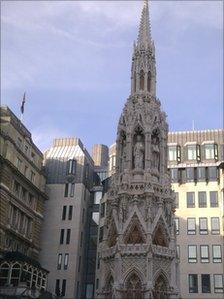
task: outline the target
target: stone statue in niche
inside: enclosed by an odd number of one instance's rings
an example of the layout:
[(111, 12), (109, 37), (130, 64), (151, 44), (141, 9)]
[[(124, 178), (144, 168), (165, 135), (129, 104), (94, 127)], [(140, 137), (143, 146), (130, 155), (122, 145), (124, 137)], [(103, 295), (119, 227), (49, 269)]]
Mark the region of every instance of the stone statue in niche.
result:
[(144, 167), (144, 152), (145, 152), (143, 140), (142, 135), (138, 134), (136, 137), (136, 142), (134, 146), (134, 168), (137, 169), (143, 169)]
[(158, 132), (154, 132), (151, 139), (152, 143), (152, 167), (157, 170), (159, 171), (160, 165), (160, 158), (159, 145), (159, 141)]

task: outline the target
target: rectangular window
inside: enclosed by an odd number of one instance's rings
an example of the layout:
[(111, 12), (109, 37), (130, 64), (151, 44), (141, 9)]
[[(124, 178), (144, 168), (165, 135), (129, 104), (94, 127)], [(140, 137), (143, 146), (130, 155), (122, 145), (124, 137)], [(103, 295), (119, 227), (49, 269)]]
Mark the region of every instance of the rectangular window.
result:
[(61, 229), (60, 232), (60, 244), (63, 244), (64, 242), (64, 229)]
[(208, 234), (208, 223), (207, 218), (199, 218), (199, 231), (201, 235), (205, 235)]
[(210, 207), (218, 207), (218, 192), (216, 191), (210, 191)]
[(64, 270), (67, 270), (68, 269), (69, 255), (70, 254), (66, 253), (64, 259)]
[(206, 208), (207, 206), (207, 199), (206, 192), (202, 191), (204, 192), (198, 192), (198, 204), (199, 208)]
[(74, 197), (75, 189), (75, 183), (73, 183), (71, 184), (70, 193), (70, 197)]
[(217, 217), (212, 217), (211, 220), (211, 233), (214, 234), (220, 234), (220, 227), (219, 218)]
[(79, 256), (78, 267), (78, 272), (80, 272), (81, 264), (81, 256)]
[(176, 245), (177, 253), (177, 258), (180, 259), (180, 246), (178, 245)]
[(189, 274), (189, 293), (198, 293), (198, 279), (197, 274)]
[(223, 275), (221, 274), (214, 274), (214, 292), (217, 293), (223, 293)]
[(187, 218), (187, 234), (191, 235), (195, 235), (196, 233), (196, 219), (194, 218)]
[(205, 155), (205, 159), (214, 159), (214, 144), (206, 144), (204, 145)]
[(214, 144), (214, 156), (215, 160), (218, 160), (218, 145), (216, 144)]
[(168, 157), (169, 161), (177, 161), (177, 147), (175, 146), (169, 146), (168, 149)]
[(212, 167), (208, 167), (208, 180), (211, 181), (215, 181), (219, 178), (218, 177), (217, 167), (211, 166)]
[(66, 244), (69, 244), (70, 242), (71, 229), (67, 229), (66, 242)]
[(196, 263), (197, 261), (197, 246), (195, 245), (189, 245), (188, 248), (188, 262), (191, 263)]
[(212, 245), (212, 249), (213, 263), (221, 263), (222, 261), (221, 245)]
[(103, 217), (105, 216), (105, 203), (102, 203), (100, 207), (100, 216)]
[(195, 208), (195, 193), (193, 192), (187, 192), (187, 208)]
[(79, 296), (79, 281), (77, 282), (76, 293), (76, 298), (80, 297)]
[(31, 173), (31, 182), (33, 182), (34, 184), (35, 180), (35, 174), (32, 170)]
[(195, 178), (194, 172), (195, 172), (194, 168), (190, 167), (187, 167), (186, 170), (186, 181), (189, 182), (194, 182)]
[(14, 185), (13, 190), (15, 194), (15, 196), (16, 194), (18, 198), (20, 195), (20, 184), (16, 181), (14, 181)]
[(67, 165), (67, 174), (70, 174), (75, 175), (76, 171), (76, 160), (72, 159), (70, 160), (68, 160)]
[(211, 293), (210, 279), (210, 275), (208, 274), (201, 274), (201, 279), (202, 293)]
[(28, 166), (25, 165), (24, 170), (24, 176), (27, 176), (28, 172)]
[(69, 185), (67, 182), (65, 185), (64, 197), (68, 197)]
[(55, 290), (55, 294), (58, 296), (60, 296), (60, 280), (58, 279), (56, 279)]
[(22, 162), (17, 156), (16, 168), (17, 166), (18, 170), (21, 170)]
[(204, 167), (197, 167), (197, 180), (200, 181), (205, 181), (206, 179), (206, 168)]
[(31, 159), (34, 163), (35, 159), (35, 155), (32, 151), (31, 153)]
[(82, 214), (82, 223), (84, 223), (85, 213), (85, 209), (83, 209)]
[(202, 245), (201, 244), (200, 249), (201, 263), (208, 263), (209, 261), (209, 246), (207, 245)]
[(60, 270), (61, 269), (62, 261), (62, 254), (58, 254), (58, 256), (57, 269)]
[(175, 225), (175, 229), (176, 235), (179, 235), (179, 218), (174, 218)]
[(66, 214), (67, 206), (63, 206), (62, 215), (62, 220), (65, 220), (66, 218)]
[(179, 193), (177, 192), (173, 193), (175, 194), (175, 205), (178, 210), (179, 207)]
[(81, 232), (80, 243), (80, 247), (82, 247), (83, 239), (83, 232)]
[(73, 208), (74, 207), (70, 205), (69, 207), (68, 220), (72, 220)]
[(62, 281), (62, 288), (61, 295), (64, 296), (65, 296), (66, 292), (66, 281), (64, 278)]
[(178, 169), (176, 168), (171, 168), (170, 170), (171, 178), (171, 182), (175, 183), (178, 182)]
[(27, 191), (23, 186), (21, 192), (21, 197), (23, 201), (26, 201), (27, 199)]
[(196, 160), (197, 156), (197, 154), (196, 145), (188, 145), (187, 148), (187, 156), (188, 160)]
[(92, 212), (92, 219), (94, 224), (99, 225), (99, 212)]
[(100, 191), (98, 191), (94, 193), (94, 204), (100, 204), (100, 201), (102, 197), (102, 192)]

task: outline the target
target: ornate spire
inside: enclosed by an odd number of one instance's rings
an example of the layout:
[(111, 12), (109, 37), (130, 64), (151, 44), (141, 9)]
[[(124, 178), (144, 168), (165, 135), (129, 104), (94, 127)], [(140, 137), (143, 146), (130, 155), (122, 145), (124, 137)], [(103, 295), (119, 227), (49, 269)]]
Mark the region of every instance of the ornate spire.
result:
[(144, 0), (144, 4), (142, 12), (140, 24), (139, 29), (138, 40), (137, 44), (139, 45), (143, 45), (150, 44), (151, 42), (151, 28), (149, 14), (149, 7), (148, 0)]

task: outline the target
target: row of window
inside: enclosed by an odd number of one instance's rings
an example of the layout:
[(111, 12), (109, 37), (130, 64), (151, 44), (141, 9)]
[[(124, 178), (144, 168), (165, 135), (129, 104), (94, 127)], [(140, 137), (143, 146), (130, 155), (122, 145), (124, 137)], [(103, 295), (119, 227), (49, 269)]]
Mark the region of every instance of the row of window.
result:
[(24, 202), (30, 207), (30, 208), (35, 209), (35, 201), (34, 197), (31, 193), (27, 191), (27, 189), (22, 186), (15, 180), (13, 184), (13, 193)]
[(195, 182), (195, 183), (199, 182), (203, 182), (216, 181), (219, 179), (219, 175), (217, 167), (213, 166), (209, 166), (211, 167), (197, 167), (177, 168), (170, 168), (171, 181), (172, 183), (176, 183), (183, 184), (189, 182)]
[[(72, 220), (73, 211), (73, 207), (71, 204), (69, 207), (65, 205), (64, 204), (62, 211), (62, 220), (66, 220), (66, 215), (68, 220)], [(68, 209), (68, 214), (67, 211), (67, 207)]]
[[(35, 179), (36, 175), (34, 171), (32, 170), (31, 169), (29, 175), (28, 172), (29, 169), (27, 165), (24, 165), (24, 172), (23, 172), (25, 177), (29, 178), (31, 181), (31, 182), (35, 183)], [(17, 157), (16, 164), (17, 169), (20, 171), (22, 171), (22, 160)]]
[[(201, 274), (201, 292), (204, 293), (211, 293), (211, 275), (209, 274)], [(214, 274), (213, 277), (213, 281), (214, 293), (223, 293), (223, 275), (221, 274)], [(189, 284), (189, 293), (197, 293), (199, 292), (198, 287), (198, 274), (189, 274), (188, 278)]]
[(60, 281), (60, 279), (56, 279), (55, 290), (55, 294), (58, 296), (64, 297), (66, 294), (66, 279), (64, 279)]
[[(206, 208), (208, 207), (207, 192), (205, 191), (200, 191), (197, 193), (198, 203), (198, 208)], [(218, 197), (218, 192), (216, 191), (210, 191), (209, 194), (209, 206), (210, 208), (214, 208), (219, 206)], [(195, 192), (187, 192), (186, 195), (186, 204), (187, 208), (194, 208), (196, 207)], [(177, 192), (175, 192), (175, 200), (176, 208), (179, 208), (179, 193)]]
[(69, 254), (67, 253), (64, 254), (64, 258), (63, 259), (63, 254), (61, 253), (58, 254), (57, 269), (60, 270), (62, 269), (62, 263), (63, 265), (63, 269), (66, 270), (68, 269), (69, 258)]
[[(61, 229), (60, 232), (60, 244), (64, 244), (65, 241), (65, 244), (70, 244), (71, 230), (72, 229)], [(66, 234), (66, 238), (65, 236)]]
[[(186, 148), (187, 154), (185, 159), (192, 161), (192, 160), (197, 161), (201, 161), (203, 157), (204, 159), (209, 160), (213, 159), (218, 160), (218, 145), (214, 143), (210, 143), (212, 144), (205, 144), (202, 146), (195, 144), (187, 145)], [(178, 144), (174, 146), (169, 146), (168, 149), (168, 157), (169, 161), (175, 161), (179, 163), (183, 160), (181, 156), (181, 148)]]
[[(209, 245), (199, 245), (201, 246), (193, 245), (188, 245), (188, 262), (191, 263), (197, 263), (198, 261), (198, 255), (201, 263), (209, 263), (211, 259), (213, 263), (221, 263), (222, 261), (222, 250), (221, 245), (213, 245), (211, 246), (212, 250), (211, 251), (212, 255), (210, 260), (210, 254)], [(180, 251), (179, 246), (177, 247), (178, 257), (180, 257)], [(199, 255), (198, 253), (199, 250)]]
[(75, 189), (75, 183), (67, 183), (65, 184), (64, 197), (74, 197)]
[[(220, 222), (219, 217), (211, 217), (211, 227), (210, 225), (211, 234), (216, 235), (220, 234)], [(192, 218), (194, 217), (190, 218), (187, 218), (187, 234), (190, 235), (194, 235), (197, 233), (196, 222), (196, 218)], [(199, 234), (202, 235), (207, 235), (208, 233), (208, 219), (205, 217), (200, 217), (199, 220)], [(178, 235), (180, 232), (179, 218), (175, 218), (174, 220), (175, 222), (176, 234)]]
[(14, 206), (10, 206), (9, 213), (9, 221), (10, 225), (13, 229), (17, 231), (24, 236), (29, 239), (32, 238), (32, 219), (16, 207)]
[(25, 143), (23, 147), (23, 144), (22, 139), (18, 137), (17, 141), (17, 145), (26, 155), (27, 156), (31, 159), (31, 161), (35, 162), (36, 158), (36, 156), (34, 152), (30, 150), (30, 146), (29, 148), (28, 144)]

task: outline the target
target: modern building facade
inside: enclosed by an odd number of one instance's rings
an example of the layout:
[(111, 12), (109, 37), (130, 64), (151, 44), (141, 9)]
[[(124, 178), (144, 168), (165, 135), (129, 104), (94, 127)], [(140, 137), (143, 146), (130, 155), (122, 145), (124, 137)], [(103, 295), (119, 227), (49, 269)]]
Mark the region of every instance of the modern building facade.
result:
[(132, 59), (131, 88), (131, 94), (126, 103), (120, 118), (118, 125), (116, 147), (116, 169), (109, 181), (107, 191), (104, 196), (102, 204), (106, 204), (106, 212), (100, 225), (96, 277), (96, 298), (137, 299), (179, 298), (178, 279), (178, 261), (177, 256), (174, 217), (175, 203), (167, 167), (167, 154), (168, 128), (165, 113), (161, 111), (161, 104), (156, 95), (156, 77), (155, 48), (151, 37), (148, 6), (148, 1), (145, 1), (142, 13), (137, 42), (134, 46), (134, 51)]
[(109, 157), (108, 152), (108, 148), (106, 145), (100, 144), (95, 144), (92, 149), (92, 156), (94, 163), (94, 169), (96, 173), (97, 173), (101, 180), (102, 181), (108, 177), (108, 163)]
[[(86, 254), (87, 246), (90, 242), (86, 233), (90, 228), (88, 213), (89, 205), (91, 201), (91, 193), (94, 186), (94, 162), (78, 138), (66, 138), (62, 139), (55, 139), (52, 146), (45, 154), (45, 168), (47, 176), (47, 192), (50, 200), (46, 203), (45, 209), (42, 242), (41, 262), (50, 271), (48, 283), (48, 290), (54, 294), (63, 296), (65, 299), (82, 298), (85, 291), (86, 284), (90, 278), (86, 276), (86, 262)], [(97, 215), (94, 214), (94, 219), (97, 223)], [(89, 285), (88, 292), (91, 292)]]
[[(40, 245), (40, 236), (43, 220), (44, 203), (48, 200), (45, 190), (45, 185), (46, 179), (42, 168), (43, 155), (33, 142), (31, 134), (27, 129), (8, 107), (1, 107), (0, 114), (1, 121), (0, 142), (0, 167), (1, 171), (0, 182), (0, 260), (0, 277), (1, 295), (3, 288), (8, 294), (17, 292), (19, 284), (26, 282), (25, 286), (29, 288), (46, 290), (47, 278), (48, 271), (42, 268), (39, 263)], [(12, 286), (10, 289), (5, 286)]]
[(224, 239), (223, 228), (224, 205), (223, 201), (224, 181), (224, 130), (207, 130), (203, 131), (179, 132), (173, 132), (169, 133), (169, 148), (168, 153), (170, 170), (173, 189), (176, 195), (176, 225), (177, 241), (180, 263), (181, 298), (223, 298), (223, 281), (224, 273), (223, 260), (224, 248), (223, 243)]

